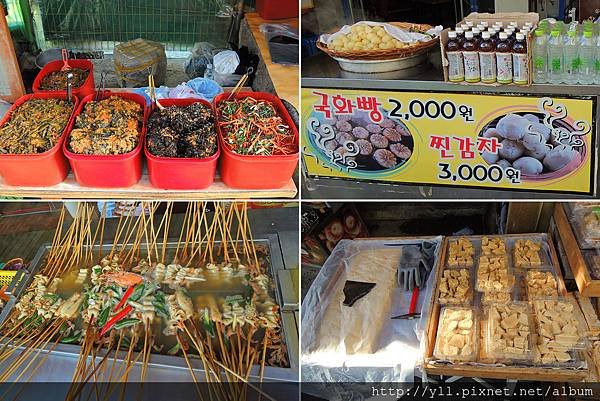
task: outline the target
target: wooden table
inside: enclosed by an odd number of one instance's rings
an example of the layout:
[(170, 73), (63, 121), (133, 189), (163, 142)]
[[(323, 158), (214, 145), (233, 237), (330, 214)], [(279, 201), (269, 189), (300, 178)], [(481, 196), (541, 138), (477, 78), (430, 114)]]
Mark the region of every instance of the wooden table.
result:
[(73, 199), (131, 199), (140, 200), (151, 199), (192, 200), (248, 199), (293, 198), (297, 193), (297, 188), (292, 179), (282, 188), (271, 190), (241, 190), (228, 187), (216, 175), (214, 184), (204, 190), (164, 190), (151, 186), (147, 173), (145, 170), (141, 179), (135, 186), (127, 188), (112, 188), (108, 189), (87, 187), (80, 186), (75, 180), (72, 171), (64, 182), (50, 187), (28, 187), (12, 186), (5, 184), (2, 178), (0, 178), (0, 196), (40, 198), (50, 200)]
[(288, 24), (298, 28), (300, 23), (298, 18), (274, 20), (265, 20), (260, 17), (258, 13), (246, 13), (245, 17), (252, 33), (261, 53), (261, 57), (265, 64), (276, 92), (279, 97), (284, 99), (293, 104), (295, 108), (299, 110), (299, 66), (286, 65), (276, 64), (272, 62), (267, 41), (263, 33), (260, 31), (259, 26), (264, 23), (283, 24)]

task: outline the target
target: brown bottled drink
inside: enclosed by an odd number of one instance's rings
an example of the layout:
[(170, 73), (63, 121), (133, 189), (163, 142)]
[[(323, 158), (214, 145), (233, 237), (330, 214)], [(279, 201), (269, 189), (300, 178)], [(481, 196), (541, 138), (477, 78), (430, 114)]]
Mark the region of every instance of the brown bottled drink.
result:
[(456, 31), (450, 31), (448, 34), (448, 40), (446, 44), (445, 49), (448, 60), (448, 79), (452, 82), (461, 82), (465, 79), (462, 43), (458, 39)]
[(482, 40), (479, 46), (479, 52), (480, 70), (481, 82), (486, 83), (492, 83), (496, 82), (496, 63), (495, 46), (491, 39), (490, 32), (483, 32), (482, 36)]
[(463, 44), (463, 55), (464, 61), (465, 81), (471, 83), (480, 82), (480, 71), (478, 49), (479, 51), (479, 46), (477, 42), (474, 38), (473, 32), (465, 32), (465, 41)]
[(472, 30), (474, 39), (477, 43), (479, 45), (482, 39), (481, 36), (481, 30), (478, 28), (473, 28)]
[(527, 51), (527, 47), (524, 34), (518, 33), (512, 47), (513, 78), (513, 83), (521, 85), (526, 85), (529, 80), (528, 60)]
[(496, 47), (497, 82), (504, 84), (512, 83), (513, 74), (512, 69), (512, 45), (508, 40), (508, 36), (506, 32), (501, 32), (499, 35), (499, 40)]
[(464, 32), (465, 32), (463, 28), (460, 27), (456, 27), (455, 31), (456, 33), (457, 39), (462, 49), (462, 44), (463, 44), (465, 39)]

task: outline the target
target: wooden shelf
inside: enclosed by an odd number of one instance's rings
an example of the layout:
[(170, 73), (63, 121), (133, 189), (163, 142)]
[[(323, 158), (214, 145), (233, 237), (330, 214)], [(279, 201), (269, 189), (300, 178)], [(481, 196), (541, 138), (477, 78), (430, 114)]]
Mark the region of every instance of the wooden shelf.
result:
[(201, 190), (163, 190), (151, 186), (148, 175), (145, 171), (140, 181), (134, 186), (127, 188), (112, 188), (108, 189), (85, 187), (80, 186), (75, 180), (71, 172), (65, 181), (52, 187), (28, 187), (12, 186), (5, 184), (2, 178), (0, 178), (0, 196), (9, 197), (25, 197), (58, 200), (63, 199), (131, 199), (137, 200), (148, 199), (193, 200), (250, 199), (294, 198), (297, 193), (297, 187), (292, 179), (282, 188), (270, 190), (243, 190), (231, 188), (225, 185), (217, 174), (214, 184), (208, 188)]
[(568, 262), (576, 282), (580, 294), (586, 297), (600, 297), (600, 280), (596, 280), (591, 277), (588, 267), (570, 223), (562, 204), (556, 203), (553, 217), (561, 240), (564, 246)]

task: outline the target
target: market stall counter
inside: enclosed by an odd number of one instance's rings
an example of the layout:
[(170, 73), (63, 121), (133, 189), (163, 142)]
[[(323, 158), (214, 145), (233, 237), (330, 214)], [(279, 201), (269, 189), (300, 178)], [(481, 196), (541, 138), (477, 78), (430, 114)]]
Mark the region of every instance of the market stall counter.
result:
[[(302, 59), (302, 157), (304, 197), (317, 199), (344, 198), (454, 198), (458, 195), (468, 198), (527, 198), (550, 199), (561, 193), (576, 199), (597, 196), (598, 180), (596, 173), (598, 153), (598, 86), (593, 84), (515, 84), (450, 82), (445, 78), (443, 65), (447, 67), (447, 60), (440, 55), (440, 44), (418, 54), (420, 61), (404, 56), (382, 70), (383, 61), (373, 57), (367, 60), (338, 57), (330, 48)], [(534, 144), (525, 127), (531, 124), (535, 132), (541, 132), (542, 139)], [(348, 48), (347, 38), (336, 39)], [(441, 33), (442, 41), (447, 40), (447, 29)], [(547, 150), (553, 153), (545, 159)]]
[[(477, 236), (381, 238), (342, 240), (328, 258), (303, 301), (301, 362), (303, 379), (310, 382), (303, 390), (309, 393), (344, 391), (344, 382), (412, 382), (418, 376), (425, 382), (434, 376), (468, 377), (490, 379), (568, 382), (585, 381), (590, 373), (587, 354), (590, 350), (588, 325), (575, 297), (567, 292), (552, 239), (546, 233)], [(410, 266), (420, 266), (410, 262), (415, 245), (425, 263), (412, 272), (418, 277), (415, 287), (403, 286), (403, 277)], [(432, 270), (423, 269), (429, 263)]]
[[(155, 199), (165, 197), (175, 199), (292, 198), (298, 193), (293, 177), (298, 161), (298, 134), (295, 122), (277, 96), (249, 89), (245, 92), (227, 93), (210, 103), (187, 99), (161, 99), (165, 103), (156, 106), (131, 89), (114, 88), (86, 96), (80, 103), (75, 96), (72, 102), (65, 101), (66, 94), (60, 92), (29, 95), (18, 101), (0, 123), (6, 135), (2, 143), (0, 193), (5, 196), (36, 197), (46, 199)], [(262, 120), (269, 114), (271, 125), (252, 130), (239, 125), (246, 119)], [(54, 124), (51, 139), (36, 146), (24, 145), (41, 135), (50, 122)], [(63, 126), (57, 123), (60, 109), (56, 104), (66, 106)], [(247, 113), (244, 105), (251, 101), (258, 112)], [(245, 135), (234, 138), (230, 133), (234, 128), (243, 130)], [(273, 168), (272, 173), (256, 174), (266, 166)], [(40, 116), (57, 118), (40, 123)], [(256, 137), (264, 134), (267, 139), (257, 142)], [(110, 118), (108, 125), (101, 119)]]
[[(219, 302), (224, 302), (223, 307), (227, 309), (230, 301), (234, 307), (242, 296), (235, 293), (239, 288), (239, 284), (246, 281), (238, 278), (231, 269), (232, 264), (222, 264), (229, 273), (223, 273), (220, 266), (210, 274), (213, 265), (208, 264), (207, 276), (192, 276), (181, 271), (176, 280), (182, 283), (187, 279), (184, 292), (183, 285), (171, 296), (168, 282), (173, 279), (172, 273), (174, 268), (178, 270), (177, 264), (169, 264), (167, 269), (161, 271), (161, 264), (153, 262), (157, 269), (157, 276), (153, 278), (146, 272), (137, 271), (139, 276), (130, 271), (120, 274), (119, 277), (128, 279), (131, 290), (127, 292), (117, 286), (125, 285), (123, 281), (117, 281), (113, 291), (122, 294), (122, 302), (101, 307), (102, 312), (97, 321), (92, 318), (88, 331), (92, 330), (92, 324), (97, 324), (98, 328), (103, 328), (99, 335), (98, 340), (105, 334), (112, 337), (114, 333), (108, 332), (114, 325), (116, 330), (121, 330), (123, 314), (115, 314), (112, 318), (106, 319), (123, 307), (128, 311), (134, 311), (129, 303), (148, 305), (148, 301), (152, 301), (159, 312), (153, 313), (150, 321), (154, 324), (145, 326), (147, 330), (156, 329), (152, 336), (146, 336), (146, 343), (150, 337), (156, 346), (147, 345), (144, 341), (143, 353), (149, 355), (144, 355), (143, 362), (137, 358), (129, 360), (134, 347), (137, 347), (136, 355), (142, 355), (141, 341), (138, 348), (136, 330), (142, 330), (142, 326), (125, 325), (126, 330), (120, 332), (123, 339), (116, 348), (125, 344), (125, 336), (132, 335), (130, 352), (110, 353), (116, 343), (106, 343), (108, 348), (103, 349), (99, 346), (97, 351), (91, 355), (92, 364), (99, 368), (103, 365), (109, 354), (113, 365), (110, 371), (110, 377), (106, 376), (104, 380), (111, 381), (114, 368), (118, 372), (127, 365), (129, 374), (125, 376), (124, 381), (135, 382), (143, 381), (150, 382), (191, 383), (197, 379), (204, 381), (205, 374), (212, 374), (207, 366), (197, 361), (188, 361), (185, 349), (168, 344), (160, 347), (159, 342), (166, 343), (168, 336), (175, 335), (179, 339), (181, 334), (171, 333), (165, 326), (165, 330), (156, 324), (163, 315), (160, 303), (165, 302), (169, 305), (165, 316), (169, 319), (169, 311), (176, 309), (176, 297), (189, 296), (189, 307), (197, 308), (197, 302), (208, 302), (212, 305), (210, 313), (216, 314)], [(283, 352), (276, 359), (282, 356), (285, 362), (278, 366), (273, 365), (268, 361), (261, 366), (249, 361), (252, 366), (244, 375), (252, 381), (261, 380), (272, 382), (296, 382), (298, 378), (298, 329), (293, 305), (284, 305), (285, 299), (292, 299), (295, 295), (286, 291), (293, 285), (284, 281), (286, 276), (280, 274), (298, 266), (297, 253), (289, 252), (290, 248), (298, 249), (297, 227), (297, 213), (294, 208), (280, 208), (276, 209), (266, 208), (248, 210), (247, 223), (253, 222), (253, 243), (259, 255), (269, 254), (264, 258), (260, 255), (260, 262), (266, 267), (262, 280), (268, 280), (273, 285), (270, 291), (272, 298), (269, 309), (277, 312), (281, 317), (278, 332), (285, 341), (285, 346), (281, 348)], [(11, 285), (10, 301), (0, 314), (0, 323), (2, 330), (13, 326), (6, 322), (19, 317), (17, 311), (24, 306), (32, 295), (31, 290), (35, 287), (39, 289), (43, 287), (47, 298), (57, 299), (62, 306), (62, 296), (72, 301), (80, 301), (75, 305), (80, 305), (83, 298), (79, 298), (79, 289), (85, 282), (86, 300), (84, 310), (88, 304), (87, 299), (98, 299), (86, 293), (92, 291), (86, 282), (90, 280), (95, 282), (102, 273), (109, 281), (117, 276), (109, 274), (109, 269), (116, 269), (118, 265), (125, 264), (125, 253), (136, 250), (137, 239), (131, 238), (129, 244), (122, 237), (119, 243), (120, 231), (126, 231), (123, 222), (132, 219), (144, 219), (143, 215), (139, 217), (128, 216), (124, 219), (101, 219), (97, 224), (102, 226), (103, 235), (105, 226), (107, 238), (101, 239), (91, 246), (91, 242), (83, 247), (88, 261), (104, 255), (103, 259), (92, 269), (79, 269), (80, 264), (70, 268), (70, 273), (61, 272), (65, 282), (58, 277), (53, 281), (54, 285), (46, 287), (43, 283), (47, 277), (47, 261), (52, 259), (58, 242), (69, 241), (66, 236), (59, 240), (61, 232), (56, 235), (52, 244), (41, 245), (35, 242), (20, 244), (19, 248), (29, 250), (33, 247), (39, 247), (37, 254), (28, 266), (29, 272), (17, 285)], [(35, 342), (26, 347), (19, 348), (23, 343), (14, 346), (21, 353), (39, 349), (34, 358), (41, 353), (46, 356), (37, 360), (34, 368), (27, 370), (29, 366), (21, 365), (19, 361), (11, 365), (11, 361), (18, 360), (9, 350), (6, 354), (4, 374), (17, 381), (22, 377), (21, 372), (26, 373), (27, 381), (36, 382), (61, 382), (69, 384), (71, 380), (76, 381), (78, 376), (74, 376), (83, 363), (77, 359), (83, 354), (85, 346), (81, 343), (96, 337), (84, 335), (70, 326), (69, 333), (63, 332), (57, 333), (58, 338), (54, 344)], [(190, 204), (184, 213), (172, 214), (172, 209), (168, 205), (164, 215), (159, 218), (166, 223), (160, 225), (163, 229), (171, 224), (184, 232), (192, 229), (191, 220), (192, 210), (199, 207), (203, 208), (207, 205), (203, 203), (198, 206)], [(161, 234), (162, 255), (168, 258), (184, 255), (182, 249), (190, 244), (181, 244), (176, 237), (168, 240), (166, 231)], [(241, 242), (228, 243), (224, 239), (217, 241), (227, 259), (227, 253), (232, 251), (231, 246), (242, 248)], [(78, 216), (92, 216), (92, 206), (80, 203), (77, 207)], [(31, 395), (42, 388), (31, 385), (20, 399), (39, 398), (39, 394)], [(92, 219), (87, 217), (77, 217), (70, 227), (92, 225)], [(251, 263), (236, 261), (235, 269), (246, 269)], [(217, 205), (213, 219), (224, 218)], [(143, 275), (143, 280), (133, 286), (130, 281)], [(157, 294), (157, 298), (144, 299), (152, 290)], [(111, 260), (112, 265), (107, 265), (107, 255), (115, 250)], [(140, 319), (132, 318), (123, 320), (130, 323), (140, 323)], [(117, 238), (108, 240), (108, 233), (115, 231)], [(59, 222), (67, 221), (63, 208)], [(165, 279), (164, 285), (153, 285), (152, 281), (158, 281)], [(239, 332), (245, 324), (237, 321), (237, 331)], [(3, 336), (3, 343), (11, 343), (9, 336)], [(260, 342), (261, 349), (269, 340), (265, 339)], [(74, 319), (74, 325), (83, 324), (80, 320)], [(100, 368), (98, 375), (108, 374), (108, 369), (104, 374)], [(171, 386), (170, 391), (181, 391), (181, 387), (175, 390)], [(142, 243), (142, 248), (149, 246), (153, 245)], [(149, 204), (142, 203), (142, 210)], [(74, 247), (72, 252), (77, 252), (78, 247)], [(94, 302), (90, 302), (91, 308), (94, 309)], [(194, 269), (185, 268), (188, 273)], [(226, 321), (227, 312), (222, 316)], [(138, 291), (132, 292), (135, 285)], [(192, 313), (187, 317), (192, 320)], [(204, 269), (196, 269), (196, 273)], [(234, 291), (234, 295), (226, 294)], [(77, 307), (76, 314), (81, 311)], [(248, 342), (253, 338), (250, 334)], [(62, 313), (63, 307), (57, 312)], [(94, 232), (94, 226), (89, 229)], [(240, 258), (246, 258), (240, 253)], [(166, 293), (163, 299), (163, 289)], [(98, 283), (105, 283), (102, 279)], [(208, 310), (202, 313), (209, 314)], [(118, 253), (116, 247), (121, 249)], [(69, 305), (68, 300), (64, 305)], [(259, 287), (255, 287), (257, 292)]]

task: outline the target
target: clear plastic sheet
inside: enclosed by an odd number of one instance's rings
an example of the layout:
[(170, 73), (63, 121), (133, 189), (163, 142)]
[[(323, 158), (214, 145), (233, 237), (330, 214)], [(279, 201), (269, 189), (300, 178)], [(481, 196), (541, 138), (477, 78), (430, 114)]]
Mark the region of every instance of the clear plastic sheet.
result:
[[(396, 272), (403, 245), (413, 245), (428, 242), (435, 243), (434, 253), (436, 262), (440, 255), (442, 236), (423, 239), (389, 240), (344, 240), (340, 241), (322, 268), (309, 290), (302, 305), (302, 382), (315, 382), (340, 383), (339, 386), (309, 386), (305, 389), (317, 388), (321, 398), (324, 390), (331, 399), (354, 399), (345, 393), (343, 382), (412, 382), (414, 377), (414, 368), (423, 355), (424, 345), (421, 341), (427, 318), (429, 305), (425, 300), (431, 299), (435, 275), (435, 266), (431, 271), (419, 295), (417, 310), (421, 312), (421, 318), (412, 320), (389, 319), (408, 312), (411, 294), (397, 287)], [(370, 292), (351, 307), (343, 306), (343, 288), (347, 280), (373, 282), (377, 284)]]

